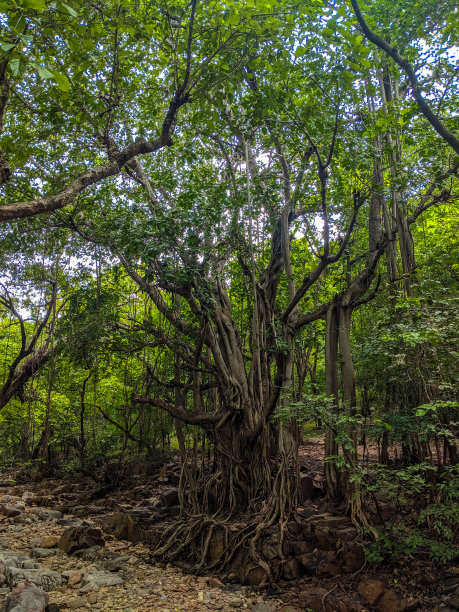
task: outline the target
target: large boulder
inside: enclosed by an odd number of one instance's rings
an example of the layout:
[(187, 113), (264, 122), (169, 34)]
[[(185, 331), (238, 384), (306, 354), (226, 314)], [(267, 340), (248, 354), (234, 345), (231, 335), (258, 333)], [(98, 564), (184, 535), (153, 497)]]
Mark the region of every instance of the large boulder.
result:
[(49, 602), (49, 595), (42, 589), (35, 585), (28, 582), (22, 582), (10, 593), (1, 608), (1, 612), (43, 612), (46, 608)]
[(57, 547), (69, 555), (81, 550), (97, 546), (103, 547), (105, 543), (101, 530), (97, 528), (85, 521), (81, 525), (74, 527), (70, 527), (65, 530), (57, 545)]

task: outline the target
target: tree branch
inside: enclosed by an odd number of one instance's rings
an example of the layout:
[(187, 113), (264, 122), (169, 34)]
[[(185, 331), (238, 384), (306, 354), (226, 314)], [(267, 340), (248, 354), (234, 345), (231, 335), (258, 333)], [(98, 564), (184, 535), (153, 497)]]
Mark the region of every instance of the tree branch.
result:
[(451, 147), (459, 155), (459, 139), (451, 132), (446, 127), (432, 110), (429, 104), (423, 96), (421, 92), (421, 87), (411, 63), (400, 55), (396, 48), (392, 47), (388, 42), (371, 30), (366, 22), (364, 17), (356, 0), (350, 0), (358, 21), (366, 38), (382, 50), (390, 57), (404, 70), (408, 77), (412, 87), (413, 95), (417, 103), (420, 110), (436, 131)]

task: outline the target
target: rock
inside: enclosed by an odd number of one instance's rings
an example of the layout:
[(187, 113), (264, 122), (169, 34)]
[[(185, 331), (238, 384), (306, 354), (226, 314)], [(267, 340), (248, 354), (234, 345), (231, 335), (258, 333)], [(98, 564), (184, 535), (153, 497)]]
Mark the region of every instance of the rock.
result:
[(394, 590), (390, 589), (384, 592), (376, 604), (376, 608), (377, 612), (403, 612), (407, 609), (407, 604), (405, 600), (400, 593)]
[(20, 497), (12, 495), (5, 494), (1, 496), (1, 502), (7, 504), (14, 504), (22, 501)]
[(104, 546), (105, 542), (101, 530), (85, 522), (79, 526), (67, 528), (57, 544), (57, 547), (69, 555), (73, 554), (77, 551), (93, 547), (94, 546)]
[(86, 606), (87, 601), (86, 597), (80, 597), (69, 600), (66, 604), (68, 608), (75, 609), (77, 609)]
[(261, 551), (263, 556), (266, 560), (270, 561), (280, 556), (280, 550), (279, 546), (280, 542), (280, 534), (278, 531), (273, 533), (268, 537), (265, 538), (263, 542)]
[(132, 516), (125, 512), (117, 511), (115, 514), (111, 515), (107, 521), (107, 530), (114, 534), (116, 538), (121, 539), (128, 540), (132, 540), (134, 536), (135, 528), (135, 522)]
[(25, 569), (35, 569), (37, 568), (37, 564), (31, 559), (26, 559), (22, 564), (22, 568)]
[(0, 554), (0, 568), (6, 579), (8, 586), (16, 586), (23, 582), (29, 582), (41, 587), (47, 592), (61, 585), (63, 581), (61, 575), (55, 571), (41, 568), (40, 564), (36, 563), (24, 554), (10, 551), (2, 551)]
[(16, 586), (25, 581), (30, 582), (42, 588), (46, 591), (50, 591), (64, 583), (61, 576), (57, 571), (38, 568), (40, 569), (27, 569), (11, 567), (7, 568), (6, 575), (8, 583), (12, 586)]
[(35, 585), (26, 581), (17, 585), (15, 589), (9, 594), (1, 609), (1, 612), (43, 612), (47, 606), (49, 601), (49, 596), (44, 590)]
[(12, 518), (20, 515), (21, 514), (21, 510), (9, 505), (1, 505), (0, 508), (0, 513), (8, 518)]
[(79, 589), (79, 592), (82, 593), (86, 593), (95, 592), (99, 591), (99, 586), (92, 582), (89, 582)]
[(204, 603), (210, 603), (210, 602), (212, 599), (212, 594), (206, 591), (199, 591), (198, 594), (198, 601)]
[(300, 503), (313, 498), (315, 494), (314, 485), (313, 481), (311, 477), (305, 474), (301, 474), (299, 482), (299, 493)]
[(44, 508), (31, 508), (30, 513), (37, 516), (42, 520), (61, 519), (63, 515), (60, 511)]
[(0, 574), (0, 586), (6, 583), (6, 578), (4, 574)]
[(358, 588), (358, 592), (365, 602), (373, 606), (381, 596), (387, 587), (387, 583), (385, 581), (377, 579), (376, 580), (366, 579), (359, 583)]
[(87, 598), (87, 602), (92, 605), (98, 602), (98, 593), (96, 592), (92, 592), (88, 594)]
[(179, 500), (178, 495), (178, 489), (174, 488), (170, 488), (165, 491), (165, 492), (161, 494), (161, 500), (164, 505), (169, 508), (170, 507), (175, 505), (178, 504)]
[(310, 574), (316, 574), (320, 572), (322, 575), (325, 573), (324, 569), (327, 568), (334, 558), (334, 553), (330, 551), (322, 551), (316, 550), (311, 553), (307, 553), (298, 557), (299, 561), (306, 571)]
[(40, 548), (32, 548), (30, 554), (32, 558), (43, 558), (55, 555), (56, 551), (52, 549)]
[(258, 602), (252, 609), (252, 612), (275, 612), (276, 608), (273, 605), (262, 602)]
[(74, 586), (82, 580), (83, 574), (80, 572), (74, 572), (69, 576), (68, 581), (68, 585), (70, 586)]
[(313, 544), (309, 541), (302, 540), (298, 541), (292, 541), (290, 544), (292, 552), (295, 556), (300, 556), (300, 555), (313, 552)]
[(59, 606), (55, 603), (51, 603), (46, 607), (45, 612), (60, 612), (60, 610)]
[(292, 521), (287, 523), (287, 528), (290, 534), (294, 536), (298, 536), (301, 534), (302, 530), (301, 526), (298, 522), (294, 521)]
[(249, 565), (246, 571), (246, 579), (247, 583), (253, 586), (258, 586), (262, 584), (266, 581), (267, 577), (265, 570), (259, 565)]
[(293, 580), (299, 578), (302, 574), (300, 566), (296, 559), (289, 559), (282, 565), (282, 571), (283, 575), (286, 580)]
[(36, 497), (35, 493), (34, 493), (30, 491), (25, 491), (22, 495), (21, 500), (22, 498), (22, 501), (27, 503), (28, 502)]
[(207, 580), (208, 583), (211, 588), (222, 588), (224, 587), (224, 583), (220, 580), (217, 578), (213, 577), (209, 577)]
[(315, 587), (305, 592), (301, 593), (302, 597), (302, 601), (306, 604), (304, 608), (310, 608), (315, 611), (321, 611), (324, 609), (322, 603), (322, 598), (327, 595), (327, 590), (323, 588), (319, 587)]
[(110, 558), (104, 561), (103, 564), (103, 568), (111, 572), (116, 572), (123, 568), (126, 563), (130, 562), (131, 556), (121, 556), (123, 557)]
[(230, 598), (228, 602), (231, 607), (236, 608), (240, 608), (243, 604), (244, 603), (243, 599), (239, 598)]
[(85, 584), (92, 583), (99, 587), (108, 587), (123, 584), (123, 580), (119, 574), (108, 573), (101, 571), (96, 571), (84, 575), (83, 581)]
[(54, 536), (49, 536), (44, 539), (44, 540), (42, 544), (42, 547), (47, 549), (56, 547), (58, 543), (58, 538)]

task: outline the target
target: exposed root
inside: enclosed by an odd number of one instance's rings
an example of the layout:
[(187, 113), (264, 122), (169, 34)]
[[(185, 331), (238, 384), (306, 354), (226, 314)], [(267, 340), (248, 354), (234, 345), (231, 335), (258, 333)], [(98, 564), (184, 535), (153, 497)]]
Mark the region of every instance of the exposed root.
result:
[[(283, 452), (275, 470), (267, 462), (260, 466), (255, 463), (242, 467), (236, 460), (229, 464), (231, 457), (227, 454), (220, 454), (220, 460), (210, 474), (198, 469), (196, 456), (184, 461), (179, 486), (179, 497), (181, 505), (181, 514), (174, 523), (166, 528), (153, 548), (152, 555), (167, 562), (175, 562), (179, 557), (186, 558), (188, 569), (203, 570), (234, 571), (235, 567), (244, 572), (249, 572), (257, 568), (265, 574), (264, 584), (271, 584), (279, 575), (284, 557), (285, 543), (289, 536), (286, 526), (296, 506), (298, 478), (289, 456)], [(274, 525), (279, 525), (278, 562), (271, 565), (263, 555), (263, 541), (266, 535), (272, 536)], [(263, 471), (269, 469), (269, 478)]]

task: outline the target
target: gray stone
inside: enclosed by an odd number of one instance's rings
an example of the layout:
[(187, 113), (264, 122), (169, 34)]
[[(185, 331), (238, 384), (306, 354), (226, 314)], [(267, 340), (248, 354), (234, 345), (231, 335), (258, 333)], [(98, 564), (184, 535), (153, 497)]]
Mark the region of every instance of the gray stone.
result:
[(86, 597), (80, 597), (73, 599), (69, 600), (66, 604), (68, 608), (75, 609), (83, 607), (86, 605), (87, 601)]
[(30, 553), (32, 558), (43, 558), (55, 555), (57, 551), (53, 549), (39, 548), (35, 548), (31, 549), (31, 553)]
[(89, 582), (79, 589), (79, 593), (84, 593), (95, 592), (99, 591), (100, 587), (93, 582)]
[(9, 585), (16, 586), (23, 582), (30, 582), (41, 587), (46, 591), (50, 591), (57, 587), (61, 586), (63, 580), (60, 574), (57, 571), (40, 568), (41, 569), (27, 569), (12, 567), (6, 568), (5, 574)]
[(13, 504), (21, 501), (21, 498), (17, 497), (19, 496), (14, 496), (6, 494), (5, 494), (1, 496), (1, 502), (4, 503), (9, 503)]
[(274, 605), (263, 603), (265, 602), (259, 602), (252, 608), (252, 612), (275, 612), (276, 609)]
[(35, 493), (29, 491), (25, 491), (22, 495), (22, 500), (23, 502), (27, 502), (36, 497)]
[(8, 518), (13, 518), (20, 515), (22, 511), (16, 508), (11, 505), (5, 505), (7, 504), (4, 505), (0, 505), (0, 513), (2, 514)]
[(91, 583), (99, 587), (106, 587), (115, 586), (123, 584), (123, 579), (118, 574), (112, 573), (108, 573), (101, 571), (96, 571), (86, 574), (83, 578), (84, 584)]
[(6, 581), (9, 586), (16, 586), (23, 582), (33, 583), (47, 591), (49, 591), (61, 585), (63, 581), (61, 575), (57, 572), (45, 569), (24, 554), (10, 551), (2, 551), (0, 554), (0, 571), (5, 577)]
[(36, 516), (42, 520), (61, 519), (63, 515), (60, 511), (44, 508), (31, 508), (30, 513)]
[(23, 562), (22, 567), (24, 569), (36, 569), (36, 565), (35, 562), (31, 559)]

